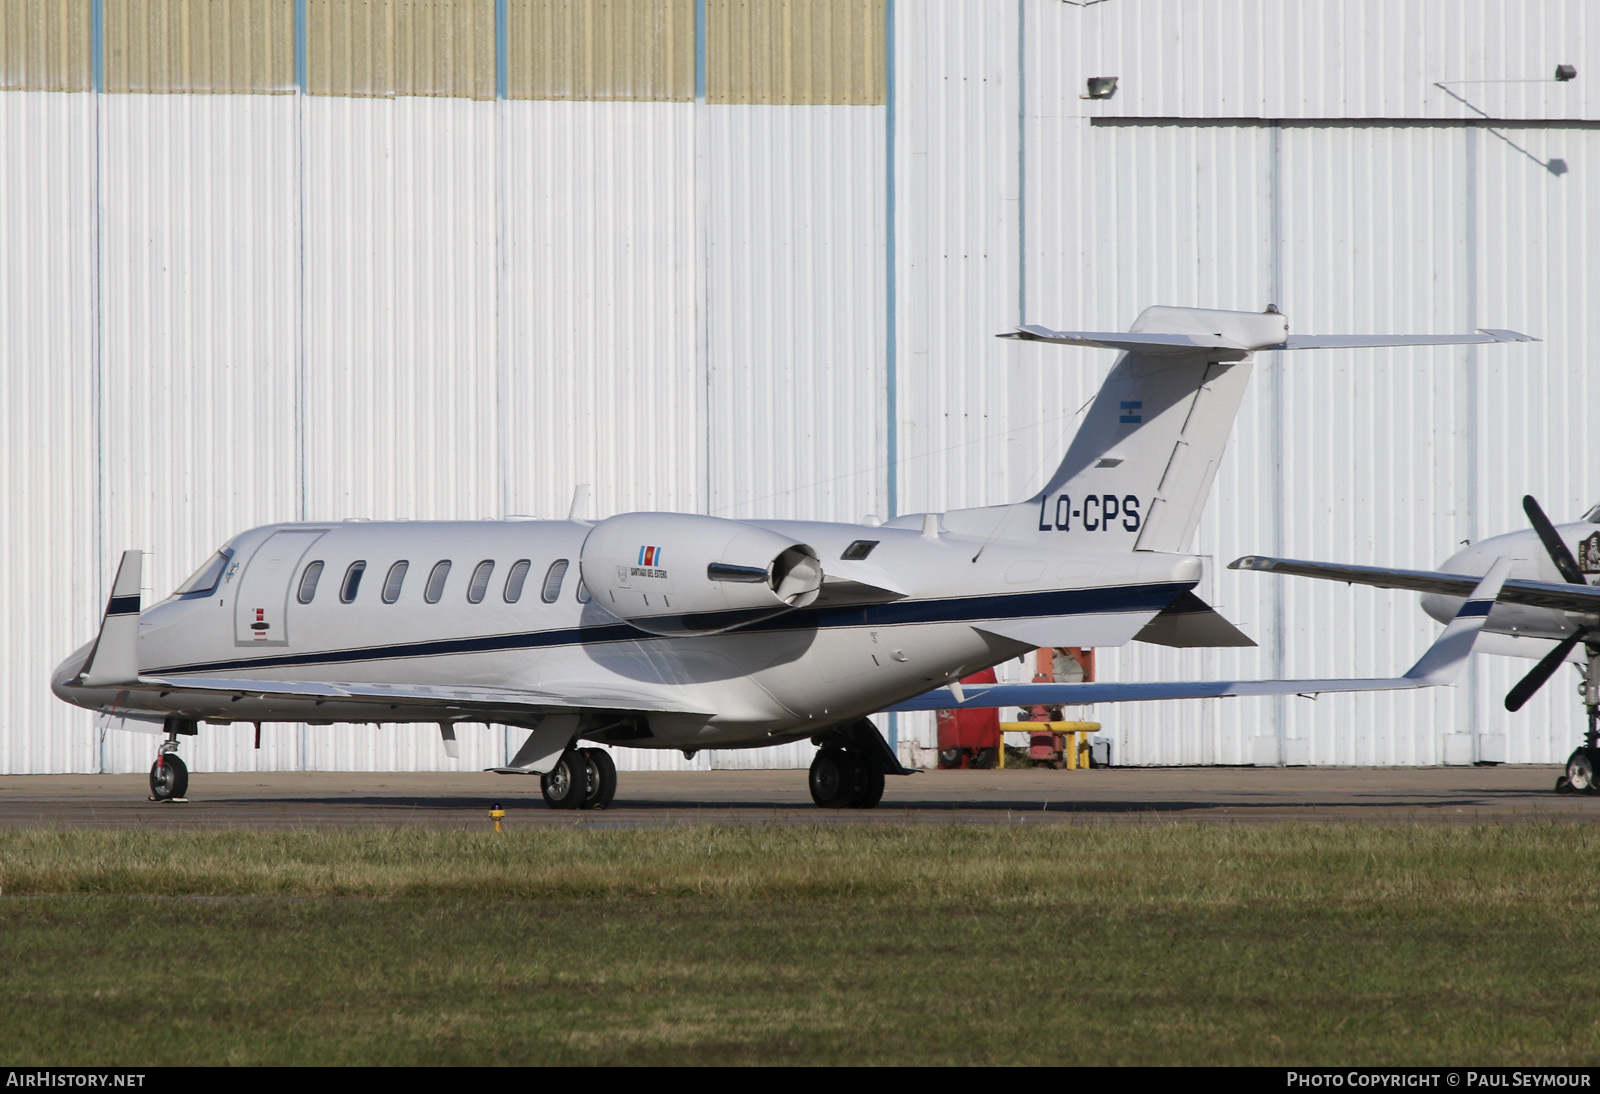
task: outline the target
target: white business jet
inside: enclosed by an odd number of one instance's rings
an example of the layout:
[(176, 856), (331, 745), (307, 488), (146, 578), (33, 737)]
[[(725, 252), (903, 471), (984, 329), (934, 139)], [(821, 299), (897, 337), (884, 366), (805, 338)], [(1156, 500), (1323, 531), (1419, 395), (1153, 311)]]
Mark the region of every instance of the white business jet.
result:
[(630, 513), (590, 522), (577, 507), (566, 522), (281, 523), (237, 534), (164, 602), (140, 610), (140, 551), (124, 552), (98, 638), (57, 667), (51, 686), (62, 699), (165, 735), (150, 775), (153, 799), (183, 799), (188, 781), (177, 743), (206, 722), (436, 722), (452, 755), (458, 723), (502, 723), (530, 731), (505, 771), (540, 775), (544, 798), (555, 808), (604, 808), (616, 791), (616, 770), (607, 752), (584, 742), (657, 749), (751, 748), (809, 739), (821, 746), (809, 773), (812, 796), (820, 807), (873, 807), (883, 795), (885, 774), (908, 774), (867, 716), (888, 709), (1414, 688), (1448, 681), (1461, 667), (1504, 574), (1495, 570), (1411, 672), (1392, 679), (1155, 684), (1025, 685), (970, 694), (950, 682), (1039, 646), (1115, 646), (1134, 639), (1183, 646), (1252, 644), (1193, 594), (1202, 560), (1187, 552), (1245, 389), (1253, 352), (1305, 348), (1527, 341), (1506, 330), (1454, 336), (1291, 338), (1282, 314), (1150, 307), (1126, 333), (1052, 331), (1028, 325), (1005, 337), (1123, 350), (1047, 487), (1017, 504), (905, 516), (881, 525), (731, 520), (692, 514)]
[(1515, 713), (1568, 661), (1578, 664), (1582, 675), (1580, 693), (1588, 718), (1583, 742), (1570, 756), (1556, 789), (1600, 794), (1600, 589), (1592, 583), (1600, 580), (1600, 505), (1590, 509), (1579, 521), (1554, 526), (1533, 496), (1524, 496), (1523, 507), (1533, 528), (1480, 540), (1444, 560), (1439, 571), (1417, 571), (1246, 555), (1230, 564), (1230, 568), (1265, 571), (1422, 592), (1421, 607), (1434, 619), (1449, 619), (1490, 566), (1502, 558), (1515, 561), (1476, 647), (1482, 652), (1539, 659), (1538, 663), (1505, 695), (1505, 709)]

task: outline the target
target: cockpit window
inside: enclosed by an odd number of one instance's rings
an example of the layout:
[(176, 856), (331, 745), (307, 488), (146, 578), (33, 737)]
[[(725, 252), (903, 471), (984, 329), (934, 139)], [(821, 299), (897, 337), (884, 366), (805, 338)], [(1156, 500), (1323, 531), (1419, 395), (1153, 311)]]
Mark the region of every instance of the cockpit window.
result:
[(1585, 513), (1581, 519), (1586, 522), (1600, 524), (1600, 504), (1598, 504)]
[(214, 593), (233, 556), (232, 550), (225, 548), (217, 552), (202, 565), (190, 578), (180, 585), (173, 595), (178, 598), (196, 598), (208, 596)]

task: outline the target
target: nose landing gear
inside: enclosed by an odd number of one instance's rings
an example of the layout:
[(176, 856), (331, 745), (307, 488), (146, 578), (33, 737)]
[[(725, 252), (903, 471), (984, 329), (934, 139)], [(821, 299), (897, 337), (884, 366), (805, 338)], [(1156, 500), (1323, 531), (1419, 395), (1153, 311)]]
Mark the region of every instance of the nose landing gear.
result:
[(1600, 658), (1590, 645), (1589, 661), (1584, 669), (1584, 703), (1589, 714), (1589, 726), (1584, 733), (1584, 745), (1566, 759), (1566, 773), (1555, 782), (1555, 793), (1600, 793)]
[(1577, 793), (1600, 794), (1600, 655), (1594, 646), (1589, 646), (1585, 669), (1584, 682), (1580, 690), (1586, 703), (1587, 727), (1584, 738), (1584, 745), (1573, 752), (1567, 762), (1565, 773), (1557, 779), (1555, 788), (1558, 793)]
[(151, 792), (149, 800), (157, 802), (187, 802), (188, 771), (186, 765), (177, 754), (178, 744), (174, 736), (160, 746), (157, 758), (150, 771), (149, 782)]
[(168, 717), (165, 724), (167, 739), (160, 744), (156, 761), (151, 767), (149, 779), (150, 791), (149, 801), (187, 803), (188, 769), (177, 753), (179, 746), (178, 739), (180, 735), (195, 735), (197, 731), (196, 721), (175, 717)]

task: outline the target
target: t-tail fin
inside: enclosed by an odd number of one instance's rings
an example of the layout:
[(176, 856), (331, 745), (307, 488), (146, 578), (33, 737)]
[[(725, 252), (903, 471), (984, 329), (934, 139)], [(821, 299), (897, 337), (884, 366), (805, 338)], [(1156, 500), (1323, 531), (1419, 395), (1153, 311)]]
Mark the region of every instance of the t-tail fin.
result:
[(1026, 501), (1012, 505), (947, 512), (941, 521), (948, 532), (1005, 541), (1046, 541), (1057, 547), (1183, 552), (1189, 549), (1241, 403), (1255, 351), (1272, 350), (1481, 343), (1531, 340), (1510, 330), (1464, 335), (1289, 337), (1287, 319), (1273, 308), (1261, 313), (1154, 306), (1144, 310), (1128, 332), (1056, 331), (1029, 325), (1000, 337), (1123, 350), (1098, 392), (1058, 468), (1042, 491)]

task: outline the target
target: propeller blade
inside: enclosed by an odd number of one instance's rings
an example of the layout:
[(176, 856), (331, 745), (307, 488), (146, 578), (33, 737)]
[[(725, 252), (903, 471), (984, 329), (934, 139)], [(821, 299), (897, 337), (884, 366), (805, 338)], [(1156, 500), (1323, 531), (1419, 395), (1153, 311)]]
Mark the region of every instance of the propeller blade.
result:
[(1569, 583), (1588, 584), (1576, 560), (1537, 502), (1530, 494), (1523, 498), (1523, 507), (1529, 520), (1562, 577)]
[(1581, 632), (1565, 639), (1543, 658), (1508, 692), (1504, 702), (1507, 710), (1513, 712), (1518, 710), (1548, 681), (1581, 639)]

